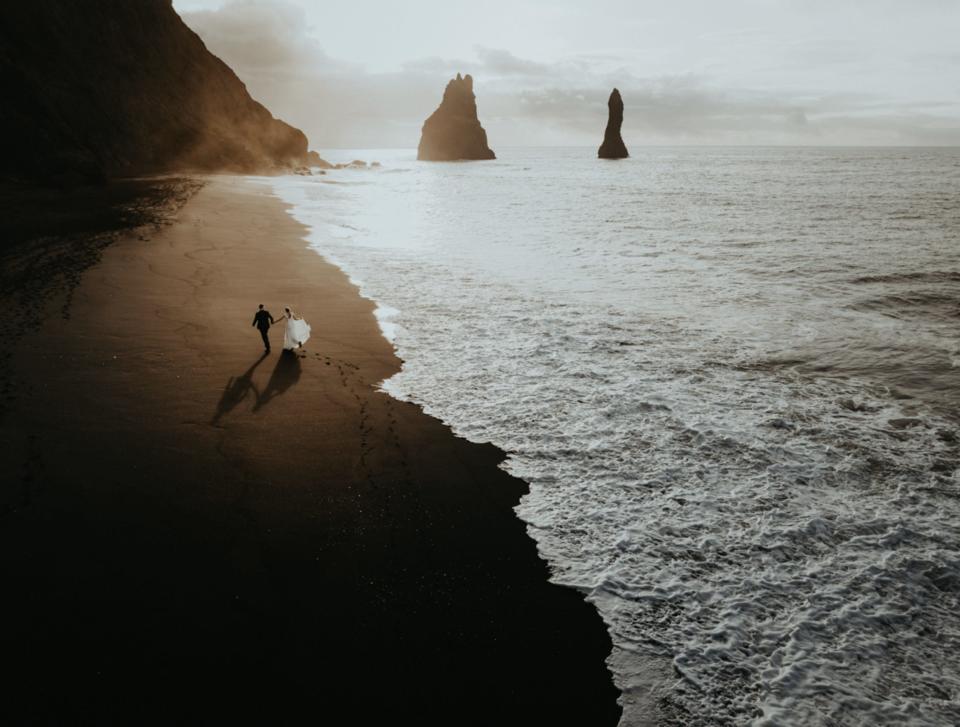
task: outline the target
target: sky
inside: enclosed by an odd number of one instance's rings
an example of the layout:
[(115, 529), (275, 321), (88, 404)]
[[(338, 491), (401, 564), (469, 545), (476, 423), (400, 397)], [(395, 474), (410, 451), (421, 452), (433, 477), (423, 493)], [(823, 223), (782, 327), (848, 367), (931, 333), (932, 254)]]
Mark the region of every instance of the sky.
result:
[(460, 72), (473, 74), (480, 118), (494, 151), (499, 146), (599, 146), (606, 120), (606, 99), (614, 86), (620, 89), (625, 105), (623, 136), (628, 146), (685, 144), (916, 145), (960, 145), (960, 0), (473, 0), (408, 0), (404, 2), (364, 0), (174, 0), (174, 7), (212, 51), (231, 66), (255, 97), (277, 116), (304, 130), (314, 148), (409, 148), (417, 146), (422, 123), (438, 105), (447, 80)]

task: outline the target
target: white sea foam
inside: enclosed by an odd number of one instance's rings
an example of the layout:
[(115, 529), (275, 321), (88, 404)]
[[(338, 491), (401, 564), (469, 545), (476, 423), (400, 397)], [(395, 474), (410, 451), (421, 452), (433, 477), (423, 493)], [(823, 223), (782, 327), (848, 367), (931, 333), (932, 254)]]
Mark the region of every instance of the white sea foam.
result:
[(374, 314), (383, 335), (390, 343), (395, 343), (400, 328), (396, 320), (400, 312), (395, 308), (382, 304), (378, 304), (374, 310)]
[(322, 178), (281, 178), (271, 182), (297, 219), (311, 226), (311, 245), (348, 272), (380, 307), (377, 319), (405, 362), (402, 372), (383, 386), (395, 396), (416, 401), (469, 439), (492, 442), (510, 453), (506, 468), (532, 485), (519, 509), (558, 583), (582, 589), (601, 612), (613, 635), (615, 678), (625, 697), (624, 725), (639, 723), (635, 697), (650, 681), (645, 665), (652, 656), (670, 658), (674, 668), (657, 704), (663, 723), (681, 725), (945, 725), (960, 722), (960, 481), (955, 413), (960, 399), (957, 319), (960, 297), (960, 152), (945, 150), (647, 150), (622, 163), (597, 162), (589, 150), (498, 150), (501, 160), (475, 164), (417, 164), (409, 153), (379, 154), (383, 170), (340, 170)]

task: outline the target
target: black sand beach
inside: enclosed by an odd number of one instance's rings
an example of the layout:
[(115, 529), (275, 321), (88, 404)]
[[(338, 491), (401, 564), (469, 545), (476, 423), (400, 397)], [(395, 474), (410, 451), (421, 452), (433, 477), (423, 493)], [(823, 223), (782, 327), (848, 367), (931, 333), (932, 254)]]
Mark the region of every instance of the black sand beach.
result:
[[(180, 210), (173, 225), (143, 227), (77, 258), (66, 275), (51, 277), (42, 295), (4, 290), (7, 398), (0, 422), (0, 564), (4, 586), (5, 724), (179, 723), (382, 724), (408, 718), (420, 724), (616, 725), (618, 696), (604, 662), (612, 647), (600, 618), (579, 593), (548, 584), (548, 571), (513, 510), (526, 486), (497, 468), (504, 453), (458, 439), (441, 423), (375, 389), (401, 365), (377, 328), (371, 307), (340, 271), (306, 248), (300, 227), (264, 187), (238, 178), (214, 177)], [(314, 327), (306, 351), (281, 356), (282, 329), (272, 330), (274, 352), (266, 357), (250, 320), (261, 301), (276, 315), (286, 303), (301, 311)], [(3, 263), (46, 255), (27, 230), (19, 232)], [(37, 277), (4, 270), (4, 278), (29, 287)], [(177, 187), (182, 202), (194, 190)]]

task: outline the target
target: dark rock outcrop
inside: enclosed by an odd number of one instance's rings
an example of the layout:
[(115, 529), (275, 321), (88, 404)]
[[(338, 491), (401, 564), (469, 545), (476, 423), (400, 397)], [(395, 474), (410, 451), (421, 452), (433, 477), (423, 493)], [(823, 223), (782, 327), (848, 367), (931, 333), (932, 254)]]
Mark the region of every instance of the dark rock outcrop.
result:
[(608, 100), (608, 106), (609, 114), (603, 142), (598, 151), (598, 158), (615, 159), (628, 158), (629, 154), (621, 136), (621, 128), (623, 120), (623, 113), (624, 105), (618, 89), (614, 88)]
[(216, 170), (248, 172), (290, 168), (308, 163), (306, 137), (302, 132), (273, 117), (268, 110), (250, 97), (245, 86), (227, 65), (208, 51), (200, 38), (183, 23), (168, 0), (86, 0), (77, 3), (60, 0), (30, 0), (26, 2), (5, 2), (0, 9), (0, 88), (3, 94), (0, 118), (0, 177), (67, 182), (177, 170)]
[(463, 77), (458, 73), (456, 79), (451, 80), (447, 85), (440, 105), (424, 123), (418, 151), (418, 159), (436, 161), (496, 159), (494, 152), (488, 147), (486, 133), (478, 119), (472, 78), (469, 74)]
[(339, 170), (346, 169), (366, 169), (368, 165), (365, 161), (355, 159), (350, 162), (344, 163), (339, 163), (332, 165), (332, 168)]
[(323, 169), (330, 169), (334, 168), (334, 165), (326, 160), (320, 157), (316, 151), (309, 151), (307, 154), (306, 162), (308, 166)]

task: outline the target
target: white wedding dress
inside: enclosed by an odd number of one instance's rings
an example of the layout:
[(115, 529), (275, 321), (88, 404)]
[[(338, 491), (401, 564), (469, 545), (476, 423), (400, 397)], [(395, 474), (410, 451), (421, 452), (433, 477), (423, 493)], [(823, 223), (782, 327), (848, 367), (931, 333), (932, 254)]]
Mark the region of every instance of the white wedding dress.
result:
[(294, 318), (287, 318), (283, 348), (289, 350), (294, 350), (299, 346), (306, 343), (310, 336), (311, 328), (309, 324), (302, 319)]

